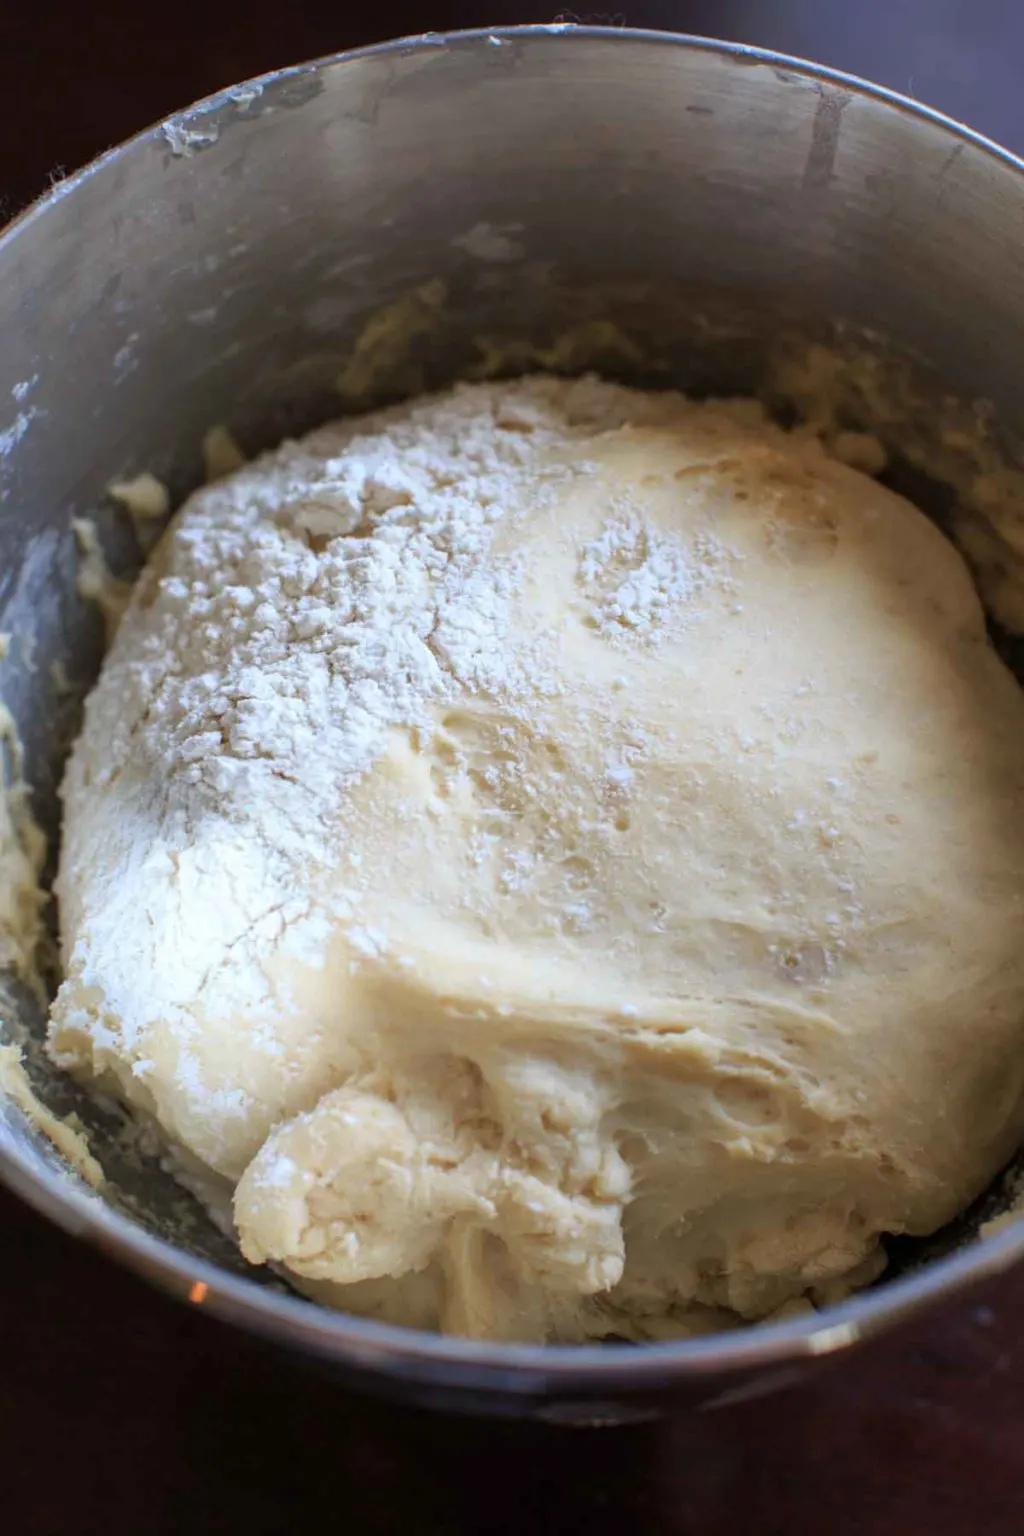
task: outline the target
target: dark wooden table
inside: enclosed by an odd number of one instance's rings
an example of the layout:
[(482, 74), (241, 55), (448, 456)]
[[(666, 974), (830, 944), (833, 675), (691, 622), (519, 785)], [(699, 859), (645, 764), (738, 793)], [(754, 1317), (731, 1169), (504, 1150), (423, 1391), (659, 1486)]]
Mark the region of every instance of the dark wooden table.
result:
[[(1015, 1536), (1024, 1529), (1024, 1273), (774, 1398), (653, 1426), (595, 1432), (446, 1419), (366, 1401), (161, 1298), (0, 1194), (0, 1530), (13, 1536), (191, 1536), (206, 1532), (303, 1533), (317, 1529), (355, 1533), (668, 1532), (693, 1536)], [(401, 31), (553, 17), (553, 5), (380, 3), (353, 21), (344, 0), (184, 0), (158, 8), (124, 0), (8, 0), (0, 11), (0, 213), (12, 214), (58, 174), (192, 98), (266, 68)], [(1016, 147), (1024, 148), (1024, 111), (1016, 84), (1024, 36), (1019, 0), (717, 0), (624, 4), (629, 22), (746, 38), (848, 67), (945, 108)]]

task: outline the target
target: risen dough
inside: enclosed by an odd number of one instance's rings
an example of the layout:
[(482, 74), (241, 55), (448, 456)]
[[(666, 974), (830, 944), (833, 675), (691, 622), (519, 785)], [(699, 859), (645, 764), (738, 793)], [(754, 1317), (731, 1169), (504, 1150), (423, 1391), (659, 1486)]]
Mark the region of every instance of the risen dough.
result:
[(53, 1009), (52, 1052), (156, 1117), (181, 1156), (224, 1179), (246, 1256), (283, 1265), (304, 1287), (342, 1307), (491, 1338), (645, 1336), (765, 1314), (798, 1295), (826, 1296), (878, 1272), (879, 1233), (930, 1233), (983, 1188), (1024, 1134), (1024, 699), (988, 643), (980, 606), (958, 554), (916, 509), (804, 438), (769, 426), (751, 404), (697, 404), (597, 383), (537, 380), (475, 387), (317, 432), (192, 497), (161, 544), (108, 657), (67, 772), (60, 892), (66, 978)]

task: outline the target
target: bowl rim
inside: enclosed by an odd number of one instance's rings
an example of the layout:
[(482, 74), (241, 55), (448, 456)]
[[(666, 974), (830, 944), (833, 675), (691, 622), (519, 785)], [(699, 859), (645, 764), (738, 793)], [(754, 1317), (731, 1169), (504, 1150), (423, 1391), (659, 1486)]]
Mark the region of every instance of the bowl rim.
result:
[[(63, 1230), (83, 1239), (174, 1296), (238, 1326), (309, 1355), (392, 1378), (541, 1397), (555, 1390), (584, 1393), (652, 1389), (674, 1382), (707, 1380), (830, 1354), (883, 1331), (941, 1301), (951, 1299), (1024, 1260), (1024, 1216), (971, 1245), (812, 1315), (686, 1339), (633, 1346), (489, 1343), (407, 1328), (329, 1309), (296, 1295), (282, 1293), (196, 1257), (153, 1235), (55, 1167), (33, 1168), (18, 1148), (0, 1145), (0, 1182)], [(573, 46), (666, 47), (711, 54), (735, 64), (764, 66), (816, 85), (833, 87), (927, 122), (959, 144), (970, 144), (1015, 173), (1024, 173), (1023, 159), (953, 118), (880, 85), (817, 63), (771, 50), (684, 33), (557, 22), (545, 25), (501, 26), (412, 35), (330, 54), (263, 74), (207, 96), (140, 131), (56, 184), (0, 231), (0, 257), (19, 233), (140, 143), (157, 144), (162, 133), (236, 102), (240, 91), (320, 74), (361, 58), (460, 49), (486, 49), (524, 41), (569, 43)]]

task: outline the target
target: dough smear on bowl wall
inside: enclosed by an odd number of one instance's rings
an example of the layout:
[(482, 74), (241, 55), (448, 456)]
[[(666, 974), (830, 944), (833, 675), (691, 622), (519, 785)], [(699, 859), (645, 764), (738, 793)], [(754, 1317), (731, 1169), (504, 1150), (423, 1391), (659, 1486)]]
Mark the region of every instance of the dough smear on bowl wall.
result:
[(879, 1274), (882, 1233), (932, 1233), (985, 1188), (1024, 1136), (1024, 697), (988, 642), (982, 608), (959, 555), (923, 514), (801, 433), (784, 433), (749, 402), (700, 404), (596, 381), (541, 378), (473, 386), (320, 429), (192, 496), (158, 546), (109, 653), (67, 770), (59, 895), (65, 977), (53, 1008), (50, 1047), (56, 1060), (156, 1119), (181, 1162), (231, 1192), (242, 1250), (336, 1307), (496, 1339), (650, 1338), (761, 1318), (794, 1301), (826, 1299)]

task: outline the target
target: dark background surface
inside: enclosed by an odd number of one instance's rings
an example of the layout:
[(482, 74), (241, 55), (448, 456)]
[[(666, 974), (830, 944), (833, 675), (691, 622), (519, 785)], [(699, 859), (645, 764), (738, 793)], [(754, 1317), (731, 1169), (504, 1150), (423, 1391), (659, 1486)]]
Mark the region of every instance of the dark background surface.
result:
[[(1008, 1277), (947, 1312), (830, 1367), (812, 1382), (763, 1401), (628, 1429), (588, 1431), (450, 1419), (367, 1401), (156, 1295), (0, 1194), (0, 1530), (13, 1536), (157, 1536), (212, 1532), (488, 1533), (669, 1532), (687, 1536), (1014, 1536), (1024, 1530), (1024, 1274)], [(189, 100), (266, 69), (398, 33), (562, 17), (552, 6), (447, 0), (383, 3), (354, 13), (346, 0), (181, 0), (157, 7), (134, 1), (0, 0), (0, 218), (12, 215), (57, 177)], [(652, 0), (586, 19), (696, 31), (774, 47), (853, 70), (943, 109), (1024, 151), (1024, 3), (1011, 0)]]

